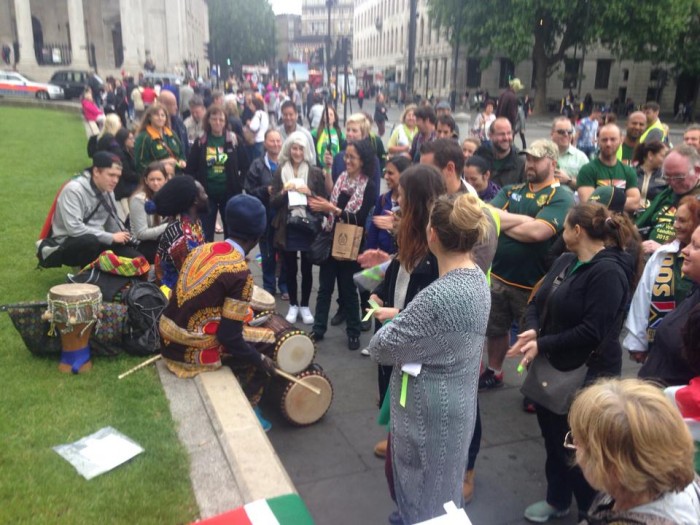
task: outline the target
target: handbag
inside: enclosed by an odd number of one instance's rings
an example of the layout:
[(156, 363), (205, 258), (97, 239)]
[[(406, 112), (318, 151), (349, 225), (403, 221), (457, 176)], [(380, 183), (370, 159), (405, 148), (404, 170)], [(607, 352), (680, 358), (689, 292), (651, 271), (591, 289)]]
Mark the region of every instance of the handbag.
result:
[[(555, 368), (543, 353), (538, 353), (529, 367), (527, 376), (521, 387), (520, 392), (526, 397), (550, 411), (559, 415), (566, 415), (577, 393), (585, 384), (589, 361), (609, 339), (624, 318), (625, 309), (624, 306), (618, 314), (612, 327), (596, 348), (579, 367), (565, 371)], [(544, 322), (547, 316), (549, 299), (563, 281), (569, 266), (566, 266), (560, 273), (553, 282), (545, 303), (540, 320), (540, 327), (544, 326)]]
[(318, 234), (321, 228), (321, 220), (316, 216), (308, 212), (308, 210), (304, 210), (305, 213), (301, 215), (292, 214), (290, 210), (288, 214), (287, 219), (287, 226), (292, 226), (314, 235)]
[(256, 143), (255, 138), (256, 140), (256, 135), (248, 126), (244, 126), (243, 129), (243, 136), (244, 140), (247, 145), (253, 145)]
[(359, 226), (346, 223), (336, 223), (335, 227), (331, 254), (336, 260), (343, 261), (355, 261), (358, 257), (364, 229)]
[(312, 264), (320, 265), (326, 262), (329, 258), (331, 254), (331, 248), (333, 239), (332, 232), (321, 231), (313, 240), (307, 253), (307, 257)]

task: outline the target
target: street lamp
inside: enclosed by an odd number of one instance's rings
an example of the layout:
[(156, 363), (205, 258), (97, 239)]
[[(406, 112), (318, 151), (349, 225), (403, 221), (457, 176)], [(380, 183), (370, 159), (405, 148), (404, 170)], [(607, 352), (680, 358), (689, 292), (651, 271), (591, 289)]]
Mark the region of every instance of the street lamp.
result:
[(327, 28), (326, 47), (326, 56), (324, 72), (325, 72), (325, 84), (329, 86), (330, 80), (330, 74), (329, 67), (330, 69), (331, 45), (331, 11), (334, 4), (336, 0), (326, 0), (326, 4), (328, 16)]

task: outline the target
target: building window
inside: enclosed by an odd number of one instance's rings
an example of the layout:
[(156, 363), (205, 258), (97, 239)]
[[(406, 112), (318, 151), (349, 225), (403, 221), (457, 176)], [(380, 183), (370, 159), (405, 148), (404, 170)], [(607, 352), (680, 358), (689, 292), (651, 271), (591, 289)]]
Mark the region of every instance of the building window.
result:
[(422, 17), (420, 23), (420, 28), (419, 45), (422, 46), (424, 45), (424, 20)]
[(629, 69), (625, 68), (624, 70), (623, 68), (623, 81), (626, 82), (628, 81), (629, 77)]
[(499, 84), (499, 88), (508, 88), (510, 79), (514, 76), (514, 64), (510, 59), (506, 58), (500, 58)]
[(477, 88), (481, 86), (481, 74), (480, 59), (474, 58), (467, 58), (467, 87), (473, 88)]
[(597, 64), (594, 89), (608, 89), (611, 69), (612, 63), (613, 61), (609, 59), (597, 59)]
[(563, 89), (573, 89), (577, 85), (579, 69), (580, 65), (580, 59), (565, 58), (564, 61), (565, 68), (563, 82)]
[(442, 80), (443, 86), (447, 86), (448, 85), (447, 78), (447, 58), (443, 58), (443, 82)]

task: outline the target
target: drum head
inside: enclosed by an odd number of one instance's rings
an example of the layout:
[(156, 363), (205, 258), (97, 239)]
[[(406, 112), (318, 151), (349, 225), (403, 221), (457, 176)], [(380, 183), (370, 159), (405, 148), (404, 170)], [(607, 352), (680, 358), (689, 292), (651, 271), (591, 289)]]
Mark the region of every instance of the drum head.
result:
[(262, 288), (254, 284), (250, 304), (253, 309), (258, 311), (274, 310), (276, 305), (274, 296)]
[(293, 374), (299, 373), (306, 369), (312, 362), (315, 354), (315, 348), (313, 343), (309, 336), (304, 333), (295, 333), (285, 337), (278, 345), (276, 352), (275, 359), (279, 367), (284, 371)]
[(305, 383), (315, 387), (321, 390), (320, 396), (297, 384), (291, 383), (282, 401), (282, 412), (286, 419), (293, 424), (301, 426), (313, 424), (321, 419), (328, 410), (332, 402), (333, 392), (331, 382), (324, 376), (317, 372), (300, 376), (299, 379)]
[(52, 298), (59, 299), (69, 300), (73, 298), (94, 297), (100, 295), (101, 291), (99, 287), (91, 284), (81, 283), (70, 283), (66, 284), (62, 284), (51, 287), (49, 293)]

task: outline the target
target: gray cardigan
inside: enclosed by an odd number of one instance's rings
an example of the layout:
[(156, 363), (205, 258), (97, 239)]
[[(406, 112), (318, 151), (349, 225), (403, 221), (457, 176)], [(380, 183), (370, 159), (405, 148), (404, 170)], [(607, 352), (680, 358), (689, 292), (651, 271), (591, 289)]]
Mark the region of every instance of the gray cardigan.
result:
[(154, 225), (155, 215), (148, 215), (145, 210), (146, 196), (144, 192), (139, 192), (130, 197), (129, 204), (130, 230), (133, 237), (139, 241), (156, 240), (165, 230), (168, 224), (164, 221), (158, 225)]

